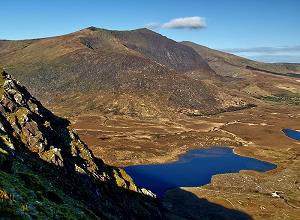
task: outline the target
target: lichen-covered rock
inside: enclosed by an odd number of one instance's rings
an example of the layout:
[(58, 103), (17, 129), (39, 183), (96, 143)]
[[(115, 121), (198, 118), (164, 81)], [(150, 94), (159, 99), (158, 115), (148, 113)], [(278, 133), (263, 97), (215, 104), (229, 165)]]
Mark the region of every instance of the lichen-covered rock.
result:
[(145, 189), (139, 189), (128, 174), (122, 169), (105, 165), (101, 160), (94, 157), (92, 153), (75, 132), (70, 127), (69, 121), (55, 116), (30, 95), (27, 90), (14, 80), (11, 76), (0, 70), (0, 203), (0, 214), (4, 214), (4, 218), (21, 218), (30, 219), (34, 218), (51, 219), (95, 219), (99, 218), (108, 219), (160, 219), (161, 215), (153, 193)]

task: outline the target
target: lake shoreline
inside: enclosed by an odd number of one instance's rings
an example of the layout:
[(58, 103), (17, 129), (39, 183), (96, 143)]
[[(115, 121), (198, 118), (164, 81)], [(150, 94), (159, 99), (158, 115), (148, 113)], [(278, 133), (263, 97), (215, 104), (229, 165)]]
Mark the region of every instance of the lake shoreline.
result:
[(259, 172), (263, 172), (275, 169), (277, 166), (274, 164), (256, 159), (235, 154), (232, 148), (228, 147), (217, 147), (213, 146), (205, 149), (197, 149), (191, 150), (184, 154), (179, 156), (179, 160), (175, 162), (162, 164), (140, 165), (136, 165), (124, 167), (123, 168), (133, 179), (136, 184), (143, 188), (149, 189), (160, 197), (162, 197), (165, 192), (170, 189), (182, 187), (196, 187), (203, 186), (209, 183), (214, 175), (233, 173), (237, 173), (243, 170), (254, 170)]

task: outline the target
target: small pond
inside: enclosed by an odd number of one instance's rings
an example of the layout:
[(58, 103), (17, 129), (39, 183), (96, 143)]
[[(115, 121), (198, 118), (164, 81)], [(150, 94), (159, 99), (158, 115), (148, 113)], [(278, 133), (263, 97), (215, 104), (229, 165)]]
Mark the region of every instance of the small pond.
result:
[(300, 141), (300, 132), (294, 130), (288, 129), (284, 129), (282, 130), (285, 134), (285, 135), (289, 137), (290, 138)]

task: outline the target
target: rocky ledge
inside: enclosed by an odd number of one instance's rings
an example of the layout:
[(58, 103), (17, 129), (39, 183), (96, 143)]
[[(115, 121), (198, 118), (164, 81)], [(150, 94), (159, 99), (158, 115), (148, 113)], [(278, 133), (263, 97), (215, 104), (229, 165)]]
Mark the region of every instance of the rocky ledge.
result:
[(0, 68), (0, 180), (0, 209), (1, 217), (29, 219), (35, 218), (64, 219), (83, 219), (87, 218), (116, 219), (139, 219), (162, 218), (161, 213), (156, 201), (155, 196), (151, 191), (137, 187), (129, 175), (122, 169), (104, 164), (102, 160), (94, 157), (92, 153), (71, 128), (68, 120), (55, 116), (38, 101), (22, 86), (4, 71)]

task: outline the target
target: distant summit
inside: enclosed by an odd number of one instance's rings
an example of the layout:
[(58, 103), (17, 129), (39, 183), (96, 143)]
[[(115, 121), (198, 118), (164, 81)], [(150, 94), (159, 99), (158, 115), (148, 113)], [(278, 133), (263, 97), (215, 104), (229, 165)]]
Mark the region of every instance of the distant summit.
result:
[(93, 31), (97, 31), (97, 28), (93, 26), (91, 26), (85, 29), (87, 29)]

